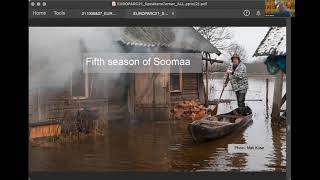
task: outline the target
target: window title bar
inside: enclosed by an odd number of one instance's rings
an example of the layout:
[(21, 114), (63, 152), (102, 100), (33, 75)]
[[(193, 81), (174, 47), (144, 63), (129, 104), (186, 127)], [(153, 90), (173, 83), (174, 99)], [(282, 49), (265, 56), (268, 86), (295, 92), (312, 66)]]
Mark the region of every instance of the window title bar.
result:
[(260, 0), (253, 0), (239, 1), (235, 0), (229, 1), (211, 1), (207, 0), (195, 1), (136, 1), (122, 0), (94, 1), (68, 0), (70, 1), (36, 1), (30, 0), (29, 5), (29, 19), (48, 18), (48, 19), (53, 18), (83, 18), (85, 19), (90, 18), (99, 19), (103, 18), (106, 19), (121, 18), (132, 19), (149, 18), (154, 19), (169, 18), (183, 18), (181, 19), (190, 18), (257, 18), (265, 16), (265, 2)]

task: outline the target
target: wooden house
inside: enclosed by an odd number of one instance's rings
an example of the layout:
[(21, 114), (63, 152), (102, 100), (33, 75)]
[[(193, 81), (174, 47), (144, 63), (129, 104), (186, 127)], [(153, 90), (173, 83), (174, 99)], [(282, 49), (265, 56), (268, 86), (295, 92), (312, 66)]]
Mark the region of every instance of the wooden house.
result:
[[(97, 111), (102, 119), (106, 120), (125, 119), (148, 120), (170, 120), (170, 110), (173, 104), (180, 101), (196, 99), (205, 104), (205, 87), (203, 81), (203, 73), (136, 73), (121, 73), (117, 74), (97, 73), (88, 73), (80, 68), (77, 70), (70, 69), (67, 80), (62, 87), (50, 87), (50, 81), (39, 75), (28, 80), (38, 85), (29, 87), (29, 124), (44, 124), (48, 122), (61, 121), (66, 117), (65, 112), (69, 110), (78, 110), (82, 108), (93, 109)], [(219, 50), (216, 48), (191, 27), (127, 27), (121, 29), (122, 33), (118, 36), (114, 37), (112, 42), (107, 42), (114, 44), (116, 48), (103, 48), (99, 47), (95, 48), (89, 47), (83, 39), (79, 38), (75, 43), (78, 48), (79, 58), (81, 54), (89, 52), (109, 52), (162, 53), (196, 53), (198, 52), (204, 54), (213, 53), (220, 54)], [(29, 64), (30, 74), (40, 71), (42, 67), (31, 67)], [(77, 65), (81, 67), (81, 59), (80, 57)], [(43, 85), (42, 82), (49, 83), (49, 85)]]
[(286, 94), (282, 95), (283, 77), (286, 73), (287, 53), (286, 49), (287, 45), (286, 27), (271, 27), (262, 41), (256, 50), (253, 56), (267, 56), (267, 59), (265, 63), (270, 74), (276, 73), (275, 76), (276, 76), (275, 81), (273, 100), (272, 113), (272, 120), (280, 120), (281, 106), (285, 103), (286, 99)]

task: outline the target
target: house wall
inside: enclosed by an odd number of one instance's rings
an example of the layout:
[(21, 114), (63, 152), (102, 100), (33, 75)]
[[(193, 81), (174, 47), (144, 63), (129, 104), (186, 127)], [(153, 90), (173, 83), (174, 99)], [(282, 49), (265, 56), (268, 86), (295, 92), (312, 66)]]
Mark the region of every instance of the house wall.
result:
[[(65, 117), (65, 112), (69, 110), (74, 111), (80, 108), (93, 108), (98, 109), (102, 119), (108, 119), (106, 120), (121, 118), (123, 119), (130, 115), (131, 117), (141, 119), (153, 119), (166, 120), (170, 115), (171, 104), (185, 100), (201, 100), (201, 87), (203, 87), (203, 81), (198, 74), (182, 74), (182, 92), (170, 93), (170, 74), (163, 74), (157, 77), (153, 84), (147, 83), (142, 79), (148, 77), (147, 80), (151, 80), (149, 76), (140, 76), (136, 74), (132, 76), (122, 73), (111, 77), (110, 74), (91, 74), (81, 77), (88, 79), (81, 85), (86, 84), (86, 94), (80, 99), (76, 99), (72, 96), (72, 77), (70, 77), (70, 82), (66, 83), (64, 88), (50, 90), (42, 88), (37, 88), (30, 90), (29, 100), (30, 98), (29, 109), (29, 122), (33, 122), (62, 119)], [(149, 52), (144, 48), (126, 49), (127, 47), (123, 46), (123, 52), (131, 51), (138, 52)], [(169, 57), (170, 55), (167, 48), (156, 48), (154, 52), (166, 52)], [(150, 92), (142, 93), (144, 88), (151, 90)], [(81, 52), (87, 52), (85, 47)], [(138, 92), (145, 97), (139, 97)], [(150, 111), (151, 107), (155, 111)], [(73, 77), (80, 77), (76, 75)]]
[[(182, 92), (172, 92), (168, 94), (168, 101), (165, 101), (165, 98), (156, 101), (155, 105), (152, 104), (152, 99), (150, 94), (151, 100), (146, 103), (138, 98), (137, 97), (137, 91), (143, 87), (152, 91), (153, 89), (150, 83), (144, 83), (144, 87), (140, 84), (146, 81), (140, 78), (145, 76), (138, 75), (122, 74), (113, 81), (94, 75), (89, 75), (89, 97), (85, 99), (72, 99), (69, 85), (61, 89), (50, 89), (40, 88), (29, 91), (29, 122), (35, 122), (51, 120), (62, 120), (65, 116), (65, 112), (69, 110), (77, 110), (80, 108), (93, 108), (97, 109), (103, 119), (108, 120), (112, 119), (116, 116), (121, 115), (123, 119), (130, 113), (131, 117), (134, 117), (135, 113), (139, 113), (139, 119), (144, 118), (141, 116), (147, 116), (151, 106), (155, 109), (157, 117), (165, 112), (169, 112), (170, 106), (175, 103), (186, 100), (201, 100), (203, 88), (203, 82), (200, 74), (184, 73), (182, 76)], [(171, 76), (158, 76), (156, 81), (159, 86), (164, 87), (168, 84), (168, 80), (163, 81)], [(165, 91), (156, 92), (156, 94), (163, 94)], [(157, 95), (156, 98), (161, 98), (162, 96)], [(148, 95), (148, 93), (143, 93), (143, 95)], [(152, 119), (151, 114), (148, 119)], [(138, 86), (135, 88), (131, 87)]]
[(167, 73), (136, 73), (135, 76), (134, 87), (135, 85), (134, 102), (134, 115), (135, 119), (140, 120), (149, 120), (160, 121), (165, 120), (163, 121), (169, 120), (170, 110), (170, 102), (169, 81), (170, 75)]
[(62, 120), (66, 115), (65, 113), (69, 111), (75, 111), (81, 108), (92, 108), (97, 109), (100, 116), (100, 118), (107, 119), (109, 118), (109, 114), (114, 112), (127, 111), (127, 96), (128, 89), (125, 75), (119, 75), (117, 79), (111, 80), (110, 79), (107, 74), (100, 75), (96, 74), (91, 74), (93, 75), (89, 75), (89, 97), (85, 98), (77, 99), (71, 96), (71, 84), (68, 85), (62, 88), (46, 88), (42, 87), (31, 89), (29, 89), (29, 122), (32, 123), (51, 120)]
[(178, 103), (179, 101), (190, 100), (198, 100), (202, 99), (200, 97), (201, 93), (199, 92), (201, 83), (200, 81), (201, 81), (199, 77), (200, 75), (196, 73), (183, 73), (182, 76), (182, 91), (180, 92), (171, 92), (171, 103)]

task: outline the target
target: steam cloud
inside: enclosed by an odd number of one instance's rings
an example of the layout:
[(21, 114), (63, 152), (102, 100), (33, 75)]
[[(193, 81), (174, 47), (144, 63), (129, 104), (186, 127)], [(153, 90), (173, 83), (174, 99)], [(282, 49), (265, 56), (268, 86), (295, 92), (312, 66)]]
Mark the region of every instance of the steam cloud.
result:
[[(126, 28), (118, 27), (29, 27), (29, 89), (40, 87), (46, 87), (61, 88), (65, 87), (70, 80), (73, 71), (81, 69), (82, 53), (83, 48), (87, 52), (93, 53), (96, 52), (122, 52), (122, 50), (115, 41), (119, 40)], [(187, 44), (193, 44), (195, 39), (190, 34), (189, 28), (173, 27), (171, 29), (173, 36), (171, 40), (168, 44), (171, 45), (183, 47)], [(151, 48), (145, 47), (145, 52), (149, 52), (151, 54), (157, 52), (158, 46)], [(137, 49), (134, 45), (129, 51), (133, 52)], [(114, 80), (118, 77), (110, 77)]]
[(29, 89), (36, 88), (40, 86), (60, 88), (64, 86), (68, 81), (73, 71), (81, 68), (80, 62), (82, 61), (82, 56), (81, 49), (85, 48), (86, 50), (91, 52), (104, 51), (118, 51), (117, 43), (113, 43), (118, 39), (122, 32), (122, 28), (108, 28), (68, 27), (29, 27)]

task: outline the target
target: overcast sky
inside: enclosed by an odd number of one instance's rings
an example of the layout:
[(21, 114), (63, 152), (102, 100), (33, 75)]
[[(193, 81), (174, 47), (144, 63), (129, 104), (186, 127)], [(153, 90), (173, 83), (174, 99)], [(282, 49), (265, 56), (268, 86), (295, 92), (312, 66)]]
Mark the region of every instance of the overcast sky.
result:
[(233, 27), (229, 30), (233, 33), (234, 37), (233, 41), (234, 41), (243, 46), (246, 50), (248, 55), (249, 61), (252, 61), (252, 57), (255, 51), (259, 45), (262, 40), (265, 36), (269, 28), (270, 27)]

